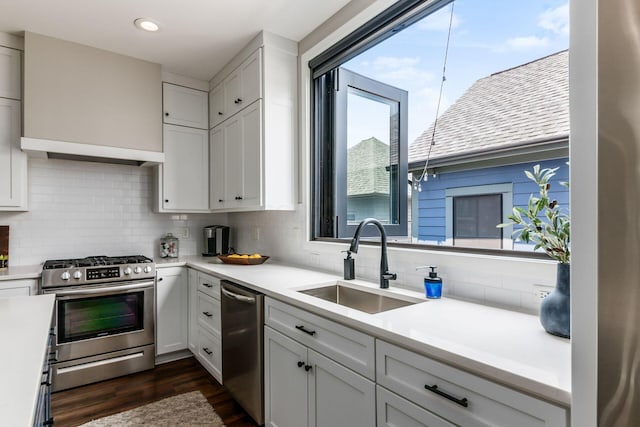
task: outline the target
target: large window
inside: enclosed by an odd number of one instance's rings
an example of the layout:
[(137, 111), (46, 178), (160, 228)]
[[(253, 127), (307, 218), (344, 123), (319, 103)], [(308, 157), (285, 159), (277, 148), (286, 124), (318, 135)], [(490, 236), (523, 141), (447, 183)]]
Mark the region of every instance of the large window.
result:
[[(569, 212), (569, 192), (557, 182), (568, 180), (568, 4), (566, 0), (478, 2), (474, 0), (408, 0), (397, 3), (311, 61), (313, 100), (313, 238), (351, 238), (359, 221), (372, 216), (384, 224), (391, 243), (463, 248), (532, 251), (534, 247), (511, 239), (512, 228), (496, 228), (505, 221), (514, 206), (525, 206), (536, 188), (523, 173), (539, 163), (543, 167), (560, 167), (552, 183), (554, 198)], [(372, 226), (364, 229), (372, 236), (378, 233)]]

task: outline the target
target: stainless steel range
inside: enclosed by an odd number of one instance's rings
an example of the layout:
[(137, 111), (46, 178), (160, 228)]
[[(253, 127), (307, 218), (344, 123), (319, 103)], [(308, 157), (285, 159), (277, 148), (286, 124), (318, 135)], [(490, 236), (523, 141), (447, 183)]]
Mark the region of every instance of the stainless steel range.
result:
[(154, 331), (154, 288), (156, 269), (152, 259), (137, 255), (118, 257), (97, 256), (78, 259), (52, 260), (44, 262), (41, 284), (41, 294), (56, 293), (56, 303), (53, 319), (55, 338), (55, 358), (52, 367), (52, 390), (56, 391), (91, 383), (139, 371), (153, 368), (155, 354)]

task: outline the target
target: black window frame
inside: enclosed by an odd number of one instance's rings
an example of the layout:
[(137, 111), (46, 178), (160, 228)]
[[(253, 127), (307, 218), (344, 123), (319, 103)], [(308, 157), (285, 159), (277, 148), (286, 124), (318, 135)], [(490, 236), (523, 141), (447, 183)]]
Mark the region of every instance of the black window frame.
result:
[[(344, 148), (335, 143), (334, 137), (340, 129), (335, 116), (341, 108), (335, 94), (342, 85), (338, 71), (341, 65), (365, 51), (380, 43), (415, 22), (445, 6), (454, 0), (407, 0), (395, 4), (309, 62), (311, 71), (312, 129), (312, 184), (313, 194), (311, 215), (312, 227), (312, 239), (323, 238), (344, 238), (352, 236), (355, 228), (346, 224), (347, 220), (346, 215), (338, 216), (347, 200), (337, 200), (340, 196), (335, 186), (343, 180), (346, 186), (346, 171), (342, 171), (343, 163), (338, 157)], [(389, 236), (397, 236), (408, 237), (408, 209), (405, 179), (408, 175), (406, 127), (400, 131), (404, 133), (404, 147), (400, 146), (398, 150), (399, 161), (396, 182), (398, 199), (398, 223), (385, 225), (385, 230)], [(364, 235), (374, 235), (378, 232), (371, 227), (363, 229)], [(406, 121), (407, 109), (406, 102), (401, 107), (400, 115)]]

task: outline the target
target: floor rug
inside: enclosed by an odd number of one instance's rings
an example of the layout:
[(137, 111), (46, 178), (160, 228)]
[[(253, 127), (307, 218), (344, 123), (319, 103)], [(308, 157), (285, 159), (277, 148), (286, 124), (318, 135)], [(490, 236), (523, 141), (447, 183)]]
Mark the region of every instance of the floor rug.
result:
[(171, 397), (120, 413), (84, 423), (81, 427), (104, 427), (163, 426), (180, 426), (184, 427), (191, 426), (224, 427), (223, 422), (199, 390)]

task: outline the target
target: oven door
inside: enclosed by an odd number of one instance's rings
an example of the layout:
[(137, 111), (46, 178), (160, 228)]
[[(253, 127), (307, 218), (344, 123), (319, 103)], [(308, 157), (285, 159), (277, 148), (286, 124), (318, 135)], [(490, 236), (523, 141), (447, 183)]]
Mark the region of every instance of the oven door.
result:
[(45, 291), (56, 293), (56, 304), (53, 321), (55, 326), (57, 359), (62, 362), (79, 358), (146, 345), (154, 344), (154, 281), (150, 280), (137, 282), (123, 282), (112, 285), (81, 286), (72, 288)]

